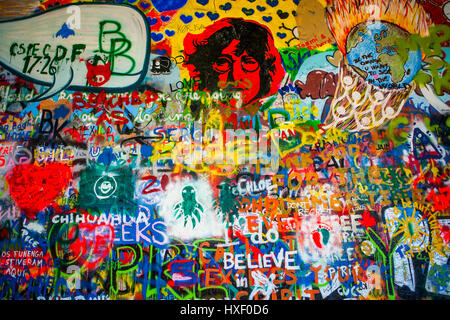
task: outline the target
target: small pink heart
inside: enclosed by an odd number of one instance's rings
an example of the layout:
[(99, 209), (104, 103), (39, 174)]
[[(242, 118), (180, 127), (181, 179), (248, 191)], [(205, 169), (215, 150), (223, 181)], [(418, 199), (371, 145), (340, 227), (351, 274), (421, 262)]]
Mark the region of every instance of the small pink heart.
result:
[(378, 77), (378, 74), (375, 74), (373, 77), (376, 79), (378, 79), (379, 75)]

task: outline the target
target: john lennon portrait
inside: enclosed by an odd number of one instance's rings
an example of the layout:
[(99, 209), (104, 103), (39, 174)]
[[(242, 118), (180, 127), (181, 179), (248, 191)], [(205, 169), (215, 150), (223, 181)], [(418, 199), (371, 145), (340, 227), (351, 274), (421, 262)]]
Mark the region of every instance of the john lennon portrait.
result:
[(237, 18), (224, 18), (205, 28), (203, 32), (199, 34), (188, 33), (184, 40), (184, 52), (185, 60), (184, 65), (188, 70), (191, 78), (197, 77), (200, 81), (197, 90), (206, 90), (211, 92), (221, 89), (232, 91), (241, 91), (243, 107), (257, 102), (257, 100), (276, 93), (284, 74), (280, 55), (275, 47), (273, 36), (268, 28), (256, 22)]

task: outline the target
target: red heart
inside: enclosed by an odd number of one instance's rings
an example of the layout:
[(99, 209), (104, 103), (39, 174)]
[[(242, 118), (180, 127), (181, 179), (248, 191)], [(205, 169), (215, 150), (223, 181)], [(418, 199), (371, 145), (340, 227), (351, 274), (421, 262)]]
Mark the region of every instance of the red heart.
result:
[(42, 167), (31, 164), (22, 164), (15, 167), (10, 171), (6, 177), (9, 187), (10, 194), (18, 206), (29, 219), (34, 219), (38, 211), (42, 210), (55, 200), (62, 190), (69, 182), (72, 176), (71, 169), (66, 165), (54, 163), (50, 163)]

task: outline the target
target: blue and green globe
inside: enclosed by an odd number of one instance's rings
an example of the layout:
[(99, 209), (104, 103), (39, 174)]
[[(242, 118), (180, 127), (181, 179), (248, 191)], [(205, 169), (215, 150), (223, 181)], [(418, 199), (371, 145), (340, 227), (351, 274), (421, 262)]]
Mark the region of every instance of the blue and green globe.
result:
[(383, 89), (388, 89), (403, 88), (410, 84), (420, 69), (422, 57), (420, 49), (416, 51), (408, 50), (408, 55), (403, 57), (397, 52), (396, 41), (399, 38), (409, 41), (411, 34), (395, 24), (383, 21), (377, 21), (375, 22), (366, 22), (356, 25), (350, 32), (347, 37), (346, 46), (349, 65), (368, 82)]

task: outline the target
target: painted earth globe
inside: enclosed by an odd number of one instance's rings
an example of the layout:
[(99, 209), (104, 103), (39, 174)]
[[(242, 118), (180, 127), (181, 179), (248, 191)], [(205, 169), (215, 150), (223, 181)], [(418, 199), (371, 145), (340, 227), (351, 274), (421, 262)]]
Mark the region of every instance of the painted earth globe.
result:
[(410, 41), (411, 34), (397, 25), (388, 22), (380, 21), (368, 22), (361, 23), (352, 28), (346, 39), (347, 58), (349, 65), (361, 76), (369, 83), (383, 89), (394, 89), (406, 87), (414, 78), (420, 69), (422, 56), (419, 48), (415, 51), (409, 50), (403, 55), (399, 54), (398, 45), (398, 40)]

